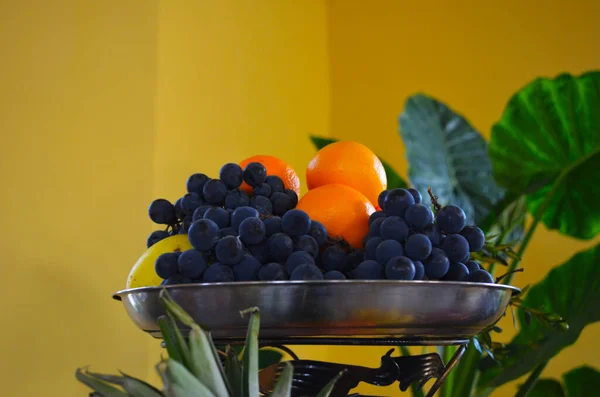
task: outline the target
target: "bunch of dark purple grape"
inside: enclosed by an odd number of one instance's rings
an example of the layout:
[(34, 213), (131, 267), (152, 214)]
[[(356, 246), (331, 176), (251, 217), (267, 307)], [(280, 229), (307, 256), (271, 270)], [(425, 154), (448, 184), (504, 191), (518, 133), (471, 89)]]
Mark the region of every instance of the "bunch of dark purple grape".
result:
[[(165, 253), (158, 257), (154, 268), (165, 285), (200, 282), (209, 282), (291, 280), (313, 280), (344, 277), (340, 272), (324, 273), (317, 265), (320, 259), (320, 252), (330, 252), (322, 249), (328, 240), (327, 232), (322, 224), (311, 220), (305, 212), (295, 209), (298, 199), (295, 192), (286, 188), (278, 176), (268, 176), (265, 167), (259, 163), (251, 163), (244, 169), (232, 162), (221, 167), (219, 179), (211, 179), (203, 174), (193, 174), (187, 181), (187, 193), (173, 204), (164, 199), (155, 200), (149, 207), (150, 218), (156, 223), (168, 225), (166, 229), (153, 232), (146, 241), (148, 247), (169, 236), (178, 233), (187, 233), (193, 249), (180, 253)], [(248, 196), (240, 187), (244, 181), (252, 188), (252, 194)]]
[(470, 253), (479, 251), (483, 248), (485, 241), (484, 233), (478, 227), (466, 225), (466, 216), (462, 209), (453, 205), (441, 207), (434, 202), (437, 211), (435, 215), (430, 207), (424, 204), (420, 193), (415, 188), (386, 190), (379, 195), (378, 204), (382, 210), (372, 214), (369, 221), (369, 231), (365, 239), (365, 260), (354, 270), (354, 277), (361, 279), (431, 280), (464, 281), (494, 283), (493, 277), (476, 262), (470, 259)]

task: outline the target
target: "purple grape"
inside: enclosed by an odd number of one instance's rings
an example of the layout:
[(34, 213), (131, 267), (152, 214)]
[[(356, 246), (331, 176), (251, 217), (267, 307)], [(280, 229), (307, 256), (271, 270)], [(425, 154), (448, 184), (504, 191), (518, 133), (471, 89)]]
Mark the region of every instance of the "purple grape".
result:
[(238, 263), (242, 260), (244, 253), (244, 248), (239, 238), (232, 236), (225, 236), (219, 240), (215, 247), (215, 251), (216, 257), (219, 262), (224, 265), (234, 265)]
[(385, 279), (385, 271), (384, 267), (376, 261), (370, 260), (366, 260), (358, 265), (353, 274), (353, 278), (357, 279), (368, 280), (376, 280)]
[(415, 275), (416, 270), (414, 264), (409, 258), (401, 256), (390, 258), (385, 267), (385, 272), (387, 279), (396, 280), (413, 280)]
[(332, 245), (324, 250), (320, 256), (322, 269), (326, 271), (337, 270), (343, 270), (345, 263), (346, 253), (344, 249), (337, 245)]
[(465, 226), (460, 233), (467, 241), (469, 245), (469, 252), (476, 252), (482, 249), (485, 243), (485, 236), (482, 230), (475, 226)]
[(413, 264), (415, 268), (415, 273), (414, 280), (422, 280), (425, 274), (425, 270), (423, 265), (421, 261), (413, 261)]
[(452, 262), (449, 267), (449, 269), (445, 276), (441, 279), (449, 281), (465, 281), (470, 274), (468, 268), (462, 263), (456, 262)]
[(405, 216), (405, 220), (409, 227), (413, 229), (420, 230), (424, 229), (427, 225), (433, 222), (433, 213), (430, 208), (423, 204), (418, 203), (410, 206), (406, 211)]
[[(380, 236), (385, 240), (395, 240), (399, 242), (404, 242), (409, 234), (409, 228), (405, 221), (401, 218), (396, 216), (391, 216), (384, 219), (380, 227)], [(372, 223), (375, 224), (376, 221)]]
[(410, 192), (414, 199), (415, 203), (416, 204), (421, 203), (422, 201), (422, 197), (419, 191), (414, 188), (408, 188), (407, 190)]
[(154, 223), (161, 224), (170, 225), (175, 224), (177, 220), (174, 206), (168, 200), (164, 199), (155, 199), (150, 205), (148, 209), (148, 213), (150, 218)]
[(266, 177), (267, 172), (265, 167), (261, 164), (257, 162), (253, 162), (248, 164), (244, 170), (243, 175), (244, 180), (249, 186), (253, 187), (257, 186), (266, 181)]
[(187, 193), (195, 193), (202, 196), (202, 192), (204, 185), (210, 178), (204, 174), (200, 173), (192, 174), (188, 179), (186, 183)]
[(432, 246), (439, 246), (441, 243), (443, 239), (441, 238), (443, 237), (437, 225), (432, 223), (428, 225), (423, 229), (422, 234), (426, 235), (430, 240), (432, 244)]
[(382, 211), (376, 211), (372, 213), (369, 218), (368, 224), (371, 225), (373, 222), (374, 221), (379, 218), (385, 218), (386, 216), (384, 212)]
[(272, 202), (267, 197), (263, 196), (254, 196), (250, 198), (250, 206), (258, 210), (259, 213), (263, 215), (268, 215), (272, 213), (273, 209)]
[(411, 193), (407, 189), (398, 188), (390, 191), (385, 198), (384, 203), (384, 207), (382, 207), (387, 216), (395, 216), (404, 217), (406, 211), (409, 206), (414, 204), (415, 201)]
[(217, 224), (220, 229), (222, 229), (228, 226), (230, 222), (230, 218), (228, 212), (224, 209), (220, 207), (211, 207), (203, 214), (203, 219), (209, 219), (213, 221)]
[(261, 267), (261, 263), (257, 259), (250, 255), (244, 255), (244, 256), (241, 262), (233, 266), (233, 270), (235, 281), (254, 281), (258, 280), (258, 272)]
[(228, 189), (232, 189), (237, 188), (242, 184), (243, 180), (243, 170), (238, 164), (234, 163), (227, 163), (220, 168), (219, 178), (225, 184)]
[(317, 243), (318, 246), (321, 247), (326, 243), (328, 234), (324, 226), (320, 222), (313, 220), (312, 219), (310, 229), (308, 234), (312, 237), (314, 238)]
[(219, 239), (219, 228), (217, 224), (209, 219), (202, 219), (197, 221), (193, 222), (188, 232), (188, 238), (191, 245), (196, 249), (202, 251), (207, 251), (213, 249)]
[(242, 221), (239, 227), (239, 236), (242, 242), (247, 245), (258, 244), (263, 241), (266, 237), (266, 229), (264, 224), (262, 220), (258, 218), (253, 217), (249, 217)]
[(201, 205), (193, 212), (192, 221), (196, 221), (204, 218), (204, 215), (209, 209), (214, 208), (210, 205)]
[(369, 239), (365, 245), (365, 255), (364, 255), (366, 260), (376, 260), (376, 250), (379, 245), (383, 240), (381, 237), (373, 237)]
[(231, 282), (235, 280), (234, 272), (231, 267), (215, 262), (208, 267), (205, 271), (203, 275), (203, 282), (209, 283), (224, 282)]
[(231, 226), (237, 231), (242, 221), (247, 218), (252, 217), (259, 218), (259, 213), (255, 208), (244, 206), (245, 207), (240, 207), (234, 210), (231, 216)]
[(163, 279), (167, 279), (177, 274), (178, 272), (178, 263), (179, 253), (170, 252), (161, 254), (156, 260), (155, 265), (155, 271), (157, 275)]
[(275, 175), (271, 175), (266, 177), (266, 183), (270, 186), (271, 192), (271, 194), (278, 192), (284, 192), (285, 189), (284, 184), (281, 178)]
[(288, 274), (292, 274), (296, 267), (304, 264), (308, 264), (315, 265), (315, 261), (313, 257), (304, 251), (296, 251), (289, 256), (285, 262), (285, 269)]
[(276, 192), (271, 195), (270, 199), (272, 204), (272, 211), (274, 215), (280, 216), (284, 215), (287, 211), (293, 208), (292, 201), (290, 197), (285, 193), (280, 192)]
[(317, 257), (319, 252), (319, 248), (317, 243), (314, 238), (309, 235), (304, 235), (299, 237), (293, 238), (294, 244), (294, 251), (305, 251), (313, 257)]
[(464, 228), (466, 221), (466, 216), (463, 210), (456, 206), (452, 205), (448, 205), (440, 209), (437, 213), (436, 217), (438, 225), (441, 231), (447, 234), (455, 234), (460, 232)]
[(169, 236), (168, 232), (161, 230), (156, 230), (149, 235), (147, 239), (147, 248), (149, 248), (160, 241), (168, 237), (170, 237)]
[(303, 264), (295, 268), (295, 269), (290, 276), (290, 280), (301, 280), (305, 281), (318, 280), (323, 280), (324, 276), (320, 269), (314, 265), (308, 264)]
[(263, 183), (253, 188), (255, 189), (253, 189), (255, 195), (260, 196), (270, 197), (272, 193), (270, 185), (266, 183)]
[(276, 233), (280, 233), (281, 231), (281, 218), (277, 216), (272, 216), (264, 219), (263, 222), (265, 226), (266, 234), (267, 238), (268, 237)]
[(472, 273), (467, 277), (466, 281), (472, 282), (487, 283), (495, 283), (495, 281), (491, 274), (486, 271), (487, 270), (480, 269)]
[(283, 232), (289, 235), (289, 236), (296, 237), (310, 233), (311, 221), (307, 213), (301, 210), (294, 209), (287, 212), (283, 215), (281, 224)]
[(287, 194), (291, 201), (291, 205), (290, 209), (291, 209), (295, 208), (298, 203), (298, 196), (295, 191), (294, 191), (290, 189), (285, 189), (284, 192), (285, 193)]
[(224, 203), (227, 192), (227, 188), (226, 184), (222, 181), (218, 179), (211, 179), (204, 184), (203, 191), (203, 195), (206, 202), (210, 204), (217, 205), (221, 205)]
[(445, 252), (438, 248), (433, 248), (431, 255), (427, 259), (422, 262), (424, 266), (426, 275), (428, 279), (439, 279), (443, 277), (447, 272), (449, 268), (450, 262)]
[(462, 236), (458, 234), (449, 234), (444, 240), (440, 248), (445, 252), (451, 262), (460, 262), (465, 261), (466, 257), (468, 260), (469, 253), (469, 245), (466, 239)]
[(227, 192), (224, 203), (225, 203), (225, 208), (230, 209), (234, 209), (245, 206), (249, 206), (250, 199), (246, 193), (240, 189), (236, 188)]
[(207, 267), (207, 263), (206, 262), (203, 254), (199, 251), (193, 249), (182, 252), (178, 259), (178, 265), (179, 273), (184, 277), (192, 279), (200, 279)]
[(404, 256), (404, 251), (402, 245), (398, 241), (394, 240), (384, 240), (377, 246), (376, 251), (376, 259), (381, 265), (385, 266), (390, 259), (397, 256)]
[(285, 262), (288, 257), (292, 254), (293, 250), (293, 242), (291, 238), (286, 234), (282, 233), (276, 233), (268, 238), (267, 242), (269, 247), (270, 256), (276, 261), (281, 263)]
[(285, 271), (282, 265), (278, 263), (269, 263), (262, 266), (259, 270), (258, 275), (258, 279), (262, 281), (272, 281), (287, 280), (288, 276)]
[(421, 261), (426, 259), (430, 255), (432, 250), (432, 246), (431, 242), (428, 237), (422, 234), (415, 234), (408, 237), (405, 246), (405, 252), (406, 256), (413, 260)]
[(470, 274), (476, 271), (481, 269), (481, 267), (479, 263), (470, 260), (470, 261), (465, 262), (465, 264)]
[(340, 271), (334, 270), (332, 271), (330, 271), (324, 274), (324, 279), (329, 280), (346, 280), (346, 276), (342, 273)]
[(379, 209), (380, 207), (383, 211), (385, 199), (390, 190), (389, 189), (381, 192), (378, 196), (378, 201)]

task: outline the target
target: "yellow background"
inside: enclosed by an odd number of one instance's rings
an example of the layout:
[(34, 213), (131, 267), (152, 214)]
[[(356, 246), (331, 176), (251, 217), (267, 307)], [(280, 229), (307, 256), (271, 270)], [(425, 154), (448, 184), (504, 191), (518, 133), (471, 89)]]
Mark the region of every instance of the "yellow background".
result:
[[(2, 394), (8, 396), (84, 396), (87, 391), (72, 378), (75, 367), (92, 363), (94, 370), (111, 371), (118, 369), (154, 380), (152, 364), (159, 358), (158, 342), (137, 331), (110, 294), (123, 287), (130, 266), (145, 248), (145, 238), (153, 227), (146, 217), (147, 204), (155, 197), (175, 198), (182, 194), (186, 177), (197, 170), (215, 175), (221, 164), (258, 153), (275, 154), (289, 161), (301, 174), (314, 152), (306, 136), (311, 133), (364, 142), (406, 176), (406, 166), (396, 121), (407, 96), (420, 90), (438, 97), (468, 117), (486, 137), (511, 93), (535, 77), (567, 71), (577, 73), (600, 66), (599, 2), (587, 1), (542, 1), (487, 3), (468, 0), (452, 5), (440, 0), (424, 3), (403, 1), (175, 0), (166, 1), (132, 0), (118, 1), (0, 1), (0, 100), (1, 262), (3, 320), (0, 335)], [(593, 242), (578, 242), (541, 229), (536, 235), (523, 262), (528, 271), (515, 279), (519, 286), (539, 280), (553, 267)], [(585, 362), (600, 368), (597, 324), (586, 329), (576, 347), (567, 348), (545, 369), (544, 376), (555, 376)], [(303, 348), (303, 356), (376, 365), (378, 349)], [(495, 397), (512, 395), (513, 384), (494, 393)], [(384, 392), (396, 396), (395, 387)]]

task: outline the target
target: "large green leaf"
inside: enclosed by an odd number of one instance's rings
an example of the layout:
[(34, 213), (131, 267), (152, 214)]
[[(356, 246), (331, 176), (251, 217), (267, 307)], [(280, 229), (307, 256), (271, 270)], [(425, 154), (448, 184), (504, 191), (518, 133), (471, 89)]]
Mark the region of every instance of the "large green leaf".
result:
[[(387, 188), (390, 189), (400, 188), (404, 188), (408, 187), (406, 181), (400, 177), (396, 171), (386, 162), (379, 157), (382, 164), (386, 173), (387, 181)], [(314, 136), (310, 136), (310, 138), (317, 150), (319, 150), (327, 145), (339, 141), (336, 139), (330, 138), (326, 138)]]
[(577, 77), (565, 73), (553, 79), (538, 78), (516, 93), (510, 100), (499, 122), (494, 125), (489, 150), (495, 177), (502, 186), (526, 193), (529, 210), (534, 214), (541, 211), (541, 219), (549, 229), (556, 229), (565, 234), (582, 239), (590, 239), (600, 232), (600, 208), (597, 204), (600, 200), (600, 164), (600, 72), (590, 72)]
[(524, 375), (539, 365), (548, 361), (564, 348), (574, 343), (585, 326), (600, 320), (600, 253), (600, 244), (591, 249), (578, 253), (565, 263), (553, 269), (543, 281), (532, 287), (524, 300), (524, 307), (539, 309), (549, 313), (555, 313), (564, 318), (570, 327), (567, 331), (546, 327), (533, 319), (530, 323), (520, 309), (519, 313), (520, 331), (507, 347), (501, 366), (490, 367), (482, 373), (479, 384), (483, 387), (495, 387)]
[(423, 196), (427, 197), (427, 190), (430, 186), (434, 194), (438, 196), (442, 204), (452, 204), (460, 206), (465, 212), (469, 221), (478, 224), (483, 221), (495, 205), (504, 195), (504, 190), (497, 185), (492, 176), (492, 169), (486, 141), (466, 120), (443, 103), (422, 94), (418, 94), (408, 98), (399, 120), (401, 135), (406, 148), (406, 154), (409, 164), (409, 177), (411, 184), (415, 186)]
[(541, 379), (536, 382), (533, 388), (529, 392), (528, 397), (566, 397), (562, 386), (559, 381), (552, 379)]
[(598, 395), (600, 388), (600, 372), (593, 368), (587, 366), (583, 366), (570, 371), (563, 375), (564, 388), (558, 380), (552, 379), (542, 379), (538, 381), (528, 395), (528, 397), (586, 397)]
[(586, 397), (600, 394), (600, 372), (595, 369), (588, 366), (582, 366), (571, 371), (564, 375), (563, 376), (563, 380), (567, 393), (568, 397)]

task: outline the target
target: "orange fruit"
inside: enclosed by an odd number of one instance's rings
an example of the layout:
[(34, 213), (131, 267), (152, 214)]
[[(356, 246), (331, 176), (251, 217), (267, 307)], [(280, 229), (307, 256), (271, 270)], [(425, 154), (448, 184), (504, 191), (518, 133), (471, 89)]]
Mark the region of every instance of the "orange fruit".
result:
[[(240, 162), (239, 164), (243, 170), (249, 163), (256, 162), (260, 163), (267, 169), (267, 176), (275, 175), (282, 179), (283, 182), (286, 189), (290, 189), (296, 192), (297, 195), (300, 195), (300, 180), (294, 169), (282, 160), (274, 156), (266, 155), (255, 155)], [(240, 188), (247, 193), (251, 193), (252, 189), (249, 185), (243, 182)]]
[(308, 190), (325, 185), (335, 183), (347, 185), (357, 190), (367, 197), (373, 205), (377, 205), (378, 196), (387, 186), (387, 179), (385, 171), (381, 162), (375, 154), (368, 148), (360, 143), (348, 141), (339, 141), (328, 145), (319, 150), (308, 166), (306, 174)]
[(369, 229), (369, 217), (375, 210), (369, 199), (360, 192), (353, 188), (342, 184), (327, 184), (308, 191), (300, 200), (296, 208), (305, 211), (312, 219), (324, 224), (329, 236), (336, 238), (342, 238), (355, 248), (362, 248), (364, 239)]

